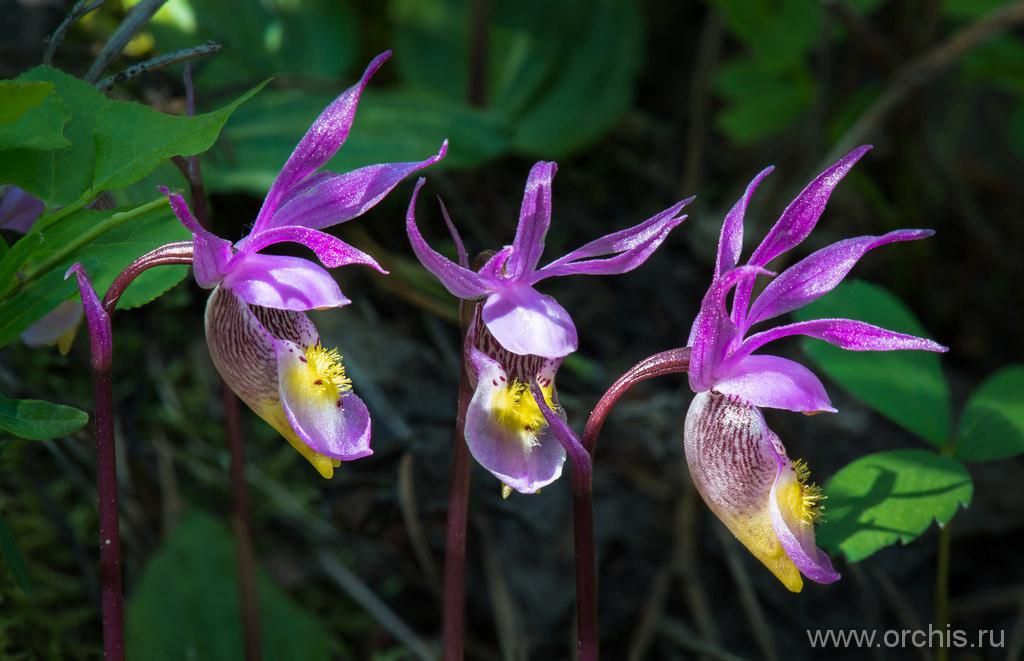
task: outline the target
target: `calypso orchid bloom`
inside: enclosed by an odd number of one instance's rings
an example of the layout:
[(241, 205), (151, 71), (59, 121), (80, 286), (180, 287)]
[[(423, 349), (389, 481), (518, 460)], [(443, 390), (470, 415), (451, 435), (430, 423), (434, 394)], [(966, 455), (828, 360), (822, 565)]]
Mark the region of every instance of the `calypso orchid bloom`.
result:
[[(690, 386), (696, 393), (685, 419), (684, 448), (691, 475), (705, 502), (739, 540), (792, 592), (802, 590), (801, 574), (818, 583), (831, 583), (839, 578), (827, 555), (816, 547), (814, 525), (821, 512), (821, 489), (808, 481), (809, 471), (804, 461), (791, 461), (779, 437), (769, 428), (759, 407), (780, 408), (804, 413), (835, 412), (820, 380), (803, 365), (777, 356), (753, 353), (766, 344), (786, 336), (803, 335), (823, 340), (850, 351), (947, 350), (929, 339), (902, 334), (851, 319), (821, 319), (788, 324), (748, 335), (751, 326), (802, 307), (833, 290), (867, 251), (885, 244), (931, 237), (931, 230), (897, 230), (881, 236), (848, 238), (810, 254), (775, 277), (750, 304), (753, 281), (770, 261), (799, 244), (812, 231), (837, 184), (870, 147), (858, 147), (819, 175), (793, 200), (744, 266), (737, 266), (742, 246), (744, 212), (755, 189), (772, 168), (759, 172), (723, 221), (714, 278), (704, 298), (691, 334)], [(726, 308), (726, 298), (735, 289), (731, 316)]]
[[(83, 318), (83, 307), (79, 300), (66, 300), (24, 330), (19, 336), (26, 345), (33, 347), (56, 345), (63, 356), (67, 354)], [(29, 232), (44, 210), (44, 202), (15, 186), (0, 187), (0, 228), (22, 234)]]
[(473, 395), (466, 414), (465, 439), (474, 458), (504, 484), (503, 492), (534, 493), (560, 476), (566, 456), (530, 391), (530, 383), (538, 383), (549, 406), (564, 417), (557, 403), (554, 378), (563, 358), (577, 349), (577, 331), (567, 311), (550, 296), (538, 292), (533, 286), (547, 278), (580, 274), (601, 275), (625, 273), (643, 264), (675, 227), (686, 218), (677, 214), (691, 200), (684, 200), (636, 226), (597, 239), (538, 269), (551, 216), (551, 184), (557, 168), (555, 162), (537, 162), (528, 176), (514, 242), (493, 255), (477, 272), (469, 269), (463, 244), (446, 216), (460, 256), (458, 265), (430, 248), (415, 224), (415, 203), (423, 179), (418, 182), (408, 211), (406, 227), (413, 250), (424, 266), (458, 299), (483, 301), (468, 332), (465, 350)]
[(370, 455), (370, 416), (364, 403), (354, 392), (338, 352), (322, 347), (316, 330), (305, 311), (340, 307), (350, 303), (327, 270), (304, 258), (260, 253), (265, 247), (285, 241), (309, 247), (323, 265), (330, 268), (359, 263), (386, 273), (372, 257), (320, 230), (355, 218), (374, 206), (406, 176), (443, 158), (447, 142), (437, 154), (421, 162), (376, 164), (345, 173), (317, 172), (338, 151), (348, 135), (360, 96), (369, 79), (390, 55), (390, 50), (373, 59), (358, 83), (341, 94), (323, 111), (297, 145), (268, 192), (250, 233), (234, 245), (201, 227), (180, 195), (164, 190), (178, 219), (193, 233), (195, 278), (201, 287), (214, 288), (207, 305), (205, 321), (207, 341), (215, 367), (234, 392), (275, 429), (327, 479), (341, 462)]

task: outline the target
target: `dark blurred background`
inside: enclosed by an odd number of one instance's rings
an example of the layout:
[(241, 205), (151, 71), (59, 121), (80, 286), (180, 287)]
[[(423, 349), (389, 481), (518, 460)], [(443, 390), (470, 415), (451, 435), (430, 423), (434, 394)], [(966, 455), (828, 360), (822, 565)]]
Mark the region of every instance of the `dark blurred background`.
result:
[[(835, 193), (817, 230), (788, 260), (839, 239), (905, 227), (934, 227), (936, 237), (871, 253), (853, 274), (895, 292), (950, 351), (943, 359), (956, 410), (987, 374), (1022, 357), (1024, 250), (1024, 33), (999, 24), (966, 46), (955, 37), (1011, 3), (994, 0), (724, 0), (713, 2), (434, 0), (343, 2), (172, 0), (129, 46), (121, 65), (212, 38), (226, 50), (195, 65), (199, 106), (214, 107), (270, 75), (273, 84), (233, 116), (216, 148), (204, 158), (216, 232), (235, 239), (243, 235), (278, 168), (324, 103), (353, 82), (372, 55), (392, 46), (396, 54), (373, 81), (336, 170), (383, 160), (425, 158), (447, 135), (453, 146), (444, 167), (428, 170), (419, 226), (438, 247), (452, 248), (431, 196), (442, 195), (472, 252), (499, 247), (512, 239), (526, 173), (537, 158), (559, 160), (547, 258), (652, 215), (682, 197), (697, 194), (688, 219), (642, 268), (621, 277), (561, 279), (542, 285), (572, 312), (581, 347), (559, 372), (559, 397), (576, 429), (615, 376), (650, 353), (683, 344), (709, 279), (721, 219), (756, 171), (776, 165), (747, 213), (747, 251), (839, 145), (875, 144)], [(260, 419), (244, 411), (256, 554), (265, 576), (264, 628), (282, 658), (415, 659), (417, 641), (436, 652), (440, 625), (439, 586), (458, 369), (456, 303), (412, 260), (402, 223), (412, 184), (407, 182), (365, 216), (336, 230), (340, 236), (376, 255), (391, 277), (351, 267), (336, 272), (353, 305), (315, 318), (326, 343), (337, 345), (374, 418), (374, 456), (345, 466), (326, 483)], [(889, 548), (854, 566), (838, 561), (843, 581), (790, 594), (730, 536), (692, 491), (682, 455), (680, 426), (691, 393), (681, 377), (637, 386), (607, 424), (596, 457), (596, 515), (600, 568), (602, 647), (607, 659), (811, 657), (805, 627), (926, 628), (931, 619), (937, 533), (934, 527), (910, 545)], [(188, 279), (154, 304), (115, 318), (115, 378), (129, 636), (204, 636), (224, 642), (225, 658), (238, 658), (225, 441), (220, 390), (202, 338), (203, 293)], [(88, 428), (58, 443), (10, 443), (0, 462), (0, 508), (27, 559), (35, 590), (27, 597), (0, 571), (0, 641), (7, 659), (90, 658), (100, 654), (92, 436)], [(501, 499), (498, 481), (474, 466), (468, 576), (468, 655), (477, 659), (570, 659), (574, 616), (570, 501), (567, 478), (535, 495)], [(971, 464), (975, 501), (953, 521), (951, 590), (954, 627), (1024, 632), (1024, 461)], [(839, 416), (770, 413), (769, 422), (819, 482), (864, 453), (924, 444), (826, 381)], [(81, 335), (69, 356), (12, 345), (1, 352), (0, 385), (7, 395), (45, 398), (92, 410), (87, 343)], [(0, 77), (11, 77), (39, 62), (42, 40), (66, 14), (68, 2), (1, 1)], [(80, 76), (125, 12), (124, 4), (111, 0), (72, 31), (54, 64)], [(176, 113), (184, 107), (180, 66), (144, 77), (114, 93)], [(927, 658), (927, 650), (820, 651), (821, 658)], [(120, 194), (123, 202), (151, 199), (158, 182), (184, 186), (174, 168)], [(962, 658), (1004, 658), (1005, 650), (966, 650)], [(801, 360), (797, 342), (781, 352)], [(220, 658), (213, 645), (195, 658)]]

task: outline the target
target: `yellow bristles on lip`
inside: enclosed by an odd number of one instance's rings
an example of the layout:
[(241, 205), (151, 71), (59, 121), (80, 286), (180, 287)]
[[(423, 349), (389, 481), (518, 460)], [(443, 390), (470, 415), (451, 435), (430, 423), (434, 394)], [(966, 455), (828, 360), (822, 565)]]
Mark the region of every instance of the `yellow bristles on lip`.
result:
[[(546, 427), (547, 423), (527, 384), (519, 381), (514, 382), (497, 388), (494, 392), (491, 404), (495, 417), (499, 424), (509, 429), (533, 435)], [(545, 400), (549, 407), (556, 409), (553, 400), (553, 385), (542, 387)]]
[(801, 459), (792, 461), (792, 468), (795, 474), (799, 488), (799, 502), (797, 506), (801, 521), (809, 525), (821, 520), (824, 508), (822, 501), (827, 498), (819, 485), (809, 482), (810, 472), (808, 465)]
[(337, 349), (326, 349), (319, 342), (306, 348), (304, 357), (313, 376), (313, 385), (333, 389), (338, 397), (343, 396), (352, 389), (352, 382), (347, 376), (342, 361), (342, 357)]

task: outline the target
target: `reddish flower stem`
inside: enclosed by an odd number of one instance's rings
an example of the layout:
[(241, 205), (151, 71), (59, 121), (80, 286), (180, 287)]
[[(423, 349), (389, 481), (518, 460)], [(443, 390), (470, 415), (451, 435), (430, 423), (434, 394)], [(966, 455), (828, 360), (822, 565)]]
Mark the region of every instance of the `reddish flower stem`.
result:
[[(444, 661), (462, 661), (464, 653), (465, 599), (465, 564), (470, 474), (470, 457), (465, 438), (465, 423), (467, 410), (473, 393), (470, 387), (467, 362), (464, 358), (461, 366), (458, 397), (458, 404), (453, 444), (452, 474), (449, 493), (444, 572), (442, 641)], [(469, 322), (473, 317), (475, 303), (463, 302), (460, 309), (460, 322), (463, 348)]]
[(113, 401), (111, 370), (111, 356), (108, 348), (106, 360), (93, 360), (93, 369), (99, 530), (101, 598), (104, 657), (109, 661), (124, 661), (124, 626), (121, 546), (119, 528), (118, 489), (116, 470)]
[(537, 384), (531, 386), (534, 397), (559, 440), (563, 445), (573, 466), (573, 513), (577, 614), (577, 641), (579, 661), (597, 661), (599, 656), (598, 597), (598, 577), (594, 536), (593, 497), (593, 453), (604, 422), (619, 399), (635, 384), (659, 376), (687, 371), (689, 366), (690, 348), (671, 349), (645, 358), (619, 377), (599, 400), (588, 419), (582, 439), (577, 439), (567, 424), (548, 407)]

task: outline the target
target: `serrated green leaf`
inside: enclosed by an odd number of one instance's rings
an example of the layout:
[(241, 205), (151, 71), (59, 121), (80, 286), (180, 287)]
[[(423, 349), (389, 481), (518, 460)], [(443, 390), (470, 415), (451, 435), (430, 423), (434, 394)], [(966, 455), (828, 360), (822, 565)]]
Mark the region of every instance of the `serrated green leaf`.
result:
[(55, 150), (13, 149), (4, 151), (0, 157), (0, 183), (15, 184), (42, 200), (50, 207), (69, 204), (79, 199), (91, 186), (96, 151), (93, 137), (98, 117), (111, 101), (91, 85), (51, 67), (39, 66), (14, 79), (19, 82), (44, 82), (53, 84), (57, 94), (70, 113), (70, 118), (65, 126), (63, 135), (71, 144), (67, 147)]
[[(174, 530), (165, 544), (148, 562), (132, 591), (127, 614), (127, 658), (176, 661), (185, 658), (208, 659), (240, 659), (243, 646), (233, 537), (225, 526), (206, 514), (194, 512), (186, 515)], [(263, 657), (269, 659), (294, 659), (313, 660), (330, 658), (329, 633), (314, 616), (300, 607), (265, 577), (259, 575), (259, 584)]]
[(67, 107), (56, 93), (54, 84), (43, 82), (28, 82), (0, 81), (0, 150), (19, 148), (39, 150), (64, 148), (72, 143), (63, 136), (63, 129), (70, 116)]
[[(60, 260), (9, 298), (0, 302), (0, 347), (13, 341), (23, 330), (62, 302), (78, 294), (75, 282), (63, 279), (67, 269), (74, 261), (80, 261), (86, 269), (97, 291), (102, 295), (116, 276), (134, 259), (155, 248), (170, 242), (187, 240), (190, 236), (173, 215), (165, 202), (151, 210), (132, 217)], [(34, 251), (26, 269), (31, 269), (34, 264), (50, 263), (55, 253), (64, 251), (68, 243), (95, 229), (98, 224), (108, 222), (117, 213), (128, 214), (134, 211), (105, 211), (79, 210), (39, 234), (44, 239), (42, 245)], [(162, 266), (170, 271), (150, 281), (150, 291), (140, 289), (128, 303), (139, 304), (157, 289), (169, 287), (168, 280), (178, 276), (181, 271)]]
[(189, 267), (182, 265), (165, 265), (150, 269), (143, 273), (132, 282), (122, 295), (117, 305), (117, 309), (134, 309), (145, 305), (162, 296), (185, 279), (189, 271)]
[(147, 176), (162, 162), (178, 155), (191, 156), (207, 150), (215, 141), (228, 117), (243, 103), (260, 91), (269, 80), (254, 87), (227, 105), (216, 111), (192, 117), (169, 115), (138, 104), (127, 102), (111, 102), (100, 116), (96, 128), (96, 163), (92, 189), (94, 193), (126, 186)]
[(925, 450), (911, 449), (876, 453), (855, 460), (836, 473), (825, 485), (826, 505), (825, 520), (817, 530), (817, 543), (833, 552), (842, 552), (850, 562), (860, 561), (881, 549), (899, 542), (905, 544), (917, 538), (935, 521), (944, 526), (961, 506), (969, 506), (973, 493), (973, 482), (964, 465), (956, 459)]
[(983, 383), (971, 396), (965, 408), (957, 433), (956, 456), (964, 461), (985, 461), (1005, 458), (1024, 453), (1024, 365), (1013, 365), (999, 371)]
[[(342, 172), (373, 163), (421, 160), (436, 152), (445, 138), (450, 138), (450, 150), (442, 163), (451, 166), (470, 166), (496, 155), (506, 146), (508, 138), (505, 126), (490, 115), (465, 107), (398, 93), (381, 93), (370, 90), (363, 95), (348, 140), (325, 168)], [(287, 90), (271, 90), (260, 95), (250, 103), (240, 108), (224, 131), (221, 142), (204, 160), (204, 173), (212, 190), (245, 189), (262, 196), (267, 191), (296, 144), (322, 110), (335, 97)]]
[[(938, 355), (925, 351), (861, 352), (848, 352), (818, 340), (806, 339), (802, 344), (803, 349), (829, 377), (864, 403), (911, 432), (940, 448), (950, 440), (951, 407), (948, 385), (943, 375)], [(793, 314), (799, 320), (840, 317), (857, 319), (896, 331), (926, 337), (930, 337), (911, 312), (901, 301), (881, 287), (855, 280), (841, 284), (829, 294)]]
[(29, 595), (33, 592), (32, 583), (24, 557), (12, 533), (4, 520), (0, 517), (0, 547), (8, 567), (16, 582), (22, 591)]
[(83, 427), (88, 422), (88, 414), (76, 408), (40, 400), (19, 400), (9, 399), (0, 395), (0, 429), (20, 438), (31, 440), (45, 441), (65, 436)]

